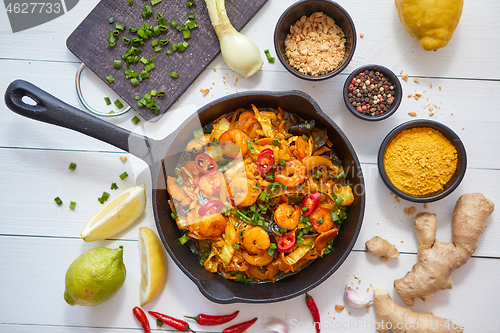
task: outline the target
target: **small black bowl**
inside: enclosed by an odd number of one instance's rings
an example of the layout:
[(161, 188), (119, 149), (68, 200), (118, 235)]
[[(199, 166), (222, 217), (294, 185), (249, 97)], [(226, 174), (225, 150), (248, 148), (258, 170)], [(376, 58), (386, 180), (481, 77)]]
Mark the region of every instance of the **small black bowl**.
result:
[[(370, 121), (379, 121), (387, 118), (394, 114), (398, 108), (402, 100), (403, 92), (402, 86), (397, 76), (389, 69), (383, 66), (373, 64), (369, 64), (358, 68), (351, 73), (346, 80), (344, 84), (343, 91), (343, 96), (346, 106), (353, 114), (359, 118)], [(349, 99), (349, 86), (353, 78), (360, 73), (366, 71), (380, 72), (386, 76), (394, 86), (395, 96), (395, 100), (389, 109), (382, 114), (373, 116), (364, 114), (357, 111), (357, 109), (350, 104)]]
[[(314, 81), (324, 80), (335, 76), (343, 71), (347, 66), (353, 57), (355, 50), (357, 41), (354, 23), (347, 11), (336, 2), (328, 0), (302, 0), (293, 4), (285, 10), (277, 22), (274, 33), (274, 45), (277, 56), (281, 63), (289, 72), (299, 78)], [(289, 64), (285, 49), (285, 40), (290, 31), (290, 26), (294, 25), (304, 15), (308, 17), (316, 12), (322, 12), (333, 19), (338, 26), (343, 30), (346, 41), (344, 58), (341, 62), (333, 71), (320, 75), (308, 75), (301, 73)]]
[[(457, 134), (448, 127), (438, 122), (430, 120), (413, 120), (404, 123), (396, 127), (386, 136), (381, 145), (378, 154), (378, 166), (379, 172), (384, 182), (389, 189), (398, 196), (406, 200), (419, 203), (426, 203), (439, 200), (447, 196), (457, 188), (461, 182), (465, 174), (467, 165), (467, 159), (465, 147)], [(387, 147), (391, 140), (404, 130), (417, 127), (428, 127), (438, 131), (454, 145), (457, 151), (458, 158), (455, 172), (448, 182), (439, 190), (425, 195), (417, 196), (409, 194), (398, 189), (390, 180), (385, 170), (384, 161), (384, 155)]]

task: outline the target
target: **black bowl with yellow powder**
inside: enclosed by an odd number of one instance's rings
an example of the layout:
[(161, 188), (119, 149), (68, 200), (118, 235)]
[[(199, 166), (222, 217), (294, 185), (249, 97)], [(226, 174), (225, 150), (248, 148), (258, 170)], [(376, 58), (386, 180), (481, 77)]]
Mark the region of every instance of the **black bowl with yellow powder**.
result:
[(467, 162), (466, 153), (463, 143), (456, 133), (446, 126), (438, 122), (430, 120), (414, 120), (399, 125), (388, 134), (381, 144), (378, 155), (378, 166), (380, 174), (384, 182), (390, 190), (400, 197), (410, 201), (423, 203), (436, 201), (445, 197), (455, 190), (462, 180), (465, 174)]

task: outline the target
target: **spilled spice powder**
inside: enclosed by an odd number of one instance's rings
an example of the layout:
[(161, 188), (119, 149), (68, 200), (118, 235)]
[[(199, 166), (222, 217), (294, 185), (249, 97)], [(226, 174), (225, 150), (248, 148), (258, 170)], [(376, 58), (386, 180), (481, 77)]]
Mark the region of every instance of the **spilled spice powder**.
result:
[(438, 191), (446, 184), (453, 175), (457, 167), (457, 151), (453, 144), (438, 131), (432, 128), (426, 127), (416, 127), (407, 129), (398, 134), (388, 145), (384, 154), (384, 165), (387, 175), (391, 181), (398, 189), (411, 195), (423, 195)]

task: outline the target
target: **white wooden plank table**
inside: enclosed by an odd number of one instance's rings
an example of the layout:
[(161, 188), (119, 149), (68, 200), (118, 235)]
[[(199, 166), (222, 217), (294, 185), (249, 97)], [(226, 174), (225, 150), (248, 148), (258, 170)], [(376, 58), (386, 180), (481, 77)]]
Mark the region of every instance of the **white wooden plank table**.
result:
[[(323, 332), (374, 332), (376, 317), (373, 309), (334, 311), (335, 304), (343, 304), (342, 295), (346, 283), (361, 281), (359, 289), (369, 297), (375, 287), (386, 288), (399, 304), (404, 304), (392, 288), (393, 280), (402, 277), (416, 261), (417, 242), (412, 225), (413, 216), (404, 215), (404, 207), (416, 206), (417, 210), (435, 212), (438, 217), (438, 240), (451, 241), (451, 213), (458, 196), (470, 192), (481, 192), (495, 203), (500, 205), (500, 117), (498, 95), (500, 88), (500, 1), (465, 2), (462, 19), (449, 46), (434, 52), (425, 52), (402, 28), (392, 1), (382, 2), (351, 0), (340, 2), (352, 16), (358, 32), (358, 46), (352, 62), (342, 74), (329, 80), (314, 83), (299, 80), (291, 75), (278, 63), (265, 63), (261, 71), (246, 80), (230, 70), (219, 56), (157, 123), (133, 125), (130, 121), (134, 113), (107, 120), (128, 129), (141, 131), (149, 136), (161, 138), (173, 131), (189, 114), (212, 100), (238, 91), (255, 90), (301, 90), (311, 95), (328, 115), (338, 123), (352, 143), (362, 164), (366, 185), (367, 205), (362, 229), (353, 252), (335, 274), (311, 292), (321, 311)], [(1, 103), (2, 128), (0, 136), (0, 332), (134, 332), (141, 331), (130, 310), (139, 303), (140, 270), (137, 246), (138, 227), (155, 227), (151, 204), (136, 224), (112, 240), (85, 244), (79, 237), (80, 230), (101, 206), (96, 199), (115, 181), (121, 189), (111, 192), (111, 199), (128, 186), (144, 182), (150, 190), (151, 182), (144, 162), (107, 144), (75, 132), (18, 116)], [(437, 120), (452, 128), (463, 140), (468, 156), (468, 169), (462, 184), (448, 197), (425, 207), (393, 197), (378, 175), (376, 156), (381, 141), (392, 128), (413, 118), (407, 114), (416, 110), (417, 118)], [(13, 34), (4, 9), (0, 10), (0, 90), (2, 94), (10, 82), (19, 78), (30, 81), (70, 104), (82, 108), (76, 95), (73, 79), (80, 62), (66, 49), (65, 40), (99, 1), (79, 1), (75, 9), (46, 24)], [(500, 332), (500, 314), (495, 300), (499, 297), (498, 280), (500, 273), (500, 217), (494, 212), (473, 258), (453, 275), (453, 289), (439, 292), (425, 303), (417, 299), (413, 311), (431, 312), (465, 326), (467, 332)], [(248, 332), (260, 332), (265, 316), (272, 315), (289, 321), (292, 332), (313, 332), (311, 318), (302, 297), (271, 304), (243, 304), (221, 305), (207, 301), (169, 258), (169, 274), (166, 287), (158, 298), (145, 306), (145, 310), (154, 310), (179, 317), (201, 313), (227, 313), (240, 309), (239, 322), (258, 316), (259, 320)], [(116, 296), (104, 304), (91, 308), (67, 305), (63, 298), (65, 272), (70, 263), (86, 249), (97, 246), (117, 247), (123, 244), (127, 278), (125, 284)], [(401, 73), (410, 75), (408, 82), (402, 81), (404, 95), (418, 93), (424, 96), (418, 100), (405, 97), (398, 112), (386, 120), (374, 123), (362, 121), (348, 113), (341, 96), (341, 89), (347, 75), (356, 68), (367, 63), (375, 63), (391, 68), (401, 79)], [(270, 0), (242, 31), (257, 42), (261, 50), (270, 49), (274, 55), (272, 35), (276, 21), (293, 0)], [(116, 95), (88, 70), (81, 76), (84, 95), (94, 108), (105, 110), (104, 95), (116, 100)], [(384, 264), (364, 251), (364, 242), (376, 235), (380, 235), (397, 245), (402, 256)], [(195, 331), (220, 332), (224, 327), (205, 328), (192, 324)], [(125, 171), (132, 176), (122, 181), (117, 176)], [(66, 169), (71, 161), (78, 164), (76, 171)], [(58, 207), (53, 200), (58, 195), (65, 203)], [(77, 201), (76, 210), (68, 209), (69, 201)], [(439, 107), (429, 117), (428, 105)], [(210, 87), (210, 92), (204, 97), (199, 90)], [(130, 157), (124, 164), (118, 157), (122, 155)], [(420, 78), (420, 83), (413, 82), (414, 77)]]

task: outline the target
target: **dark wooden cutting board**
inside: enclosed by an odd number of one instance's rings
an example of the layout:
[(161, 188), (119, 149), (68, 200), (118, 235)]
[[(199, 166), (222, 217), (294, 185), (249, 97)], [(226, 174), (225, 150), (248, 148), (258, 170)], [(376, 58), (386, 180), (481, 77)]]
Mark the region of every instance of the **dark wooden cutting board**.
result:
[[(134, 0), (133, 6), (126, 0), (102, 0), (97, 5), (68, 38), (66, 42), (68, 49), (92, 70), (96, 75), (110, 86), (118, 95), (144, 118), (148, 120), (156, 116), (153, 111), (145, 107), (138, 107), (135, 96), (142, 97), (151, 90), (166, 91), (166, 96), (155, 100), (160, 109), (159, 115), (166, 112), (179, 97), (214, 59), (220, 51), (219, 42), (210, 21), (204, 0), (195, 0), (196, 6), (186, 7), (187, 0), (164, 0), (153, 7), (154, 14), (144, 20), (142, 16), (144, 5), (150, 5), (150, 1)], [(166, 54), (166, 49), (172, 49), (172, 43), (183, 42), (182, 33), (171, 27), (156, 38), (150, 38), (141, 46), (142, 52), (139, 57), (144, 56), (147, 60), (156, 55), (155, 68), (149, 73), (150, 77), (135, 87), (125, 77), (123, 73), (126, 68), (124, 60), (121, 69), (113, 69), (113, 60), (121, 60), (121, 54), (126, 52), (129, 47), (122, 42), (122, 37), (132, 38), (137, 35), (128, 31), (128, 26), (139, 27), (145, 22), (158, 26), (156, 11), (162, 13), (168, 23), (174, 19), (182, 25), (188, 18), (188, 13), (195, 14), (199, 27), (192, 30), (188, 48), (183, 52), (174, 52), (170, 55)], [(226, 10), (233, 25), (239, 32), (268, 0), (226, 0)], [(115, 30), (115, 23), (125, 24), (127, 29), (120, 33), (119, 40), (114, 48), (108, 47), (108, 33)], [(160, 52), (154, 52), (151, 40), (170, 39), (168, 45)], [(130, 64), (130, 68), (139, 73), (144, 67), (142, 63)], [(106, 78), (111, 74), (116, 81), (110, 85)], [(179, 73), (179, 78), (172, 78), (169, 74), (173, 71)], [(113, 16), (116, 22), (111, 24), (107, 21)]]

